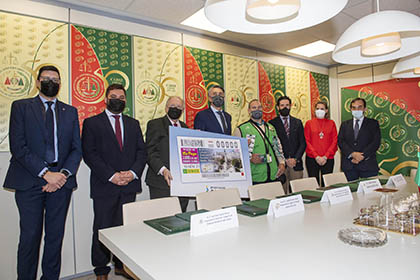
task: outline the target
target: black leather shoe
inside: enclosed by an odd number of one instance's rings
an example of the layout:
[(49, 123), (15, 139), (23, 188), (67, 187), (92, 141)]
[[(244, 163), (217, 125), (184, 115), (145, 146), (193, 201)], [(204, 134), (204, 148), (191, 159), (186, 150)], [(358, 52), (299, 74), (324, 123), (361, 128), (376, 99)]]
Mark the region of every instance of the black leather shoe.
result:
[(115, 275), (121, 276), (125, 277), (125, 278), (130, 280), (134, 280), (134, 278), (133, 278), (122, 268), (115, 268)]

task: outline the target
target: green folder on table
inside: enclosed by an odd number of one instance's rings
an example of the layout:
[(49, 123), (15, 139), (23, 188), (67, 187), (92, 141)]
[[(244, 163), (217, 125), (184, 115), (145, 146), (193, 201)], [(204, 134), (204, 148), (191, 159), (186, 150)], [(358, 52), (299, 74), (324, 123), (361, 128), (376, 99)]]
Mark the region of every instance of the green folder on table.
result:
[(252, 217), (254, 217), (267, 214), (267, 208), (261, 208), (253, 205), (247, 204), (249, 203), (244, 203), (244, 204), (236, 206), (237, 210), (238, 213), (244, 215)]
[(174, 234), (177, 233), (190, 230), (190, 222), (175, 216), (168, 216), (170, 217), (166, 217), (149, 220), (144, 221), (144, 223), (161, 232), (166, 235)]
[(291, 194), (294, 195), (301, 194), (304, 203), (307, 204), (320, 201), (323, 195), (323, 192), (312, 190), (305, 190)]
[(191, 216), (196, 214), (205, 213), (203, 212), (208, 212), (208, 210), (203, 209), (199, 209), (201, 210), (191, 211), (183, 213), (176, 214), (175, 216), (188, 222), (192, 221), (191, 220)]
[(262, 198), (262, 199), (255, 200), (251, 201), (245, 201), (244, 204), (253, 206), (267, 210), (268, 210), (270, 202), (270, 201), (271, 200)]

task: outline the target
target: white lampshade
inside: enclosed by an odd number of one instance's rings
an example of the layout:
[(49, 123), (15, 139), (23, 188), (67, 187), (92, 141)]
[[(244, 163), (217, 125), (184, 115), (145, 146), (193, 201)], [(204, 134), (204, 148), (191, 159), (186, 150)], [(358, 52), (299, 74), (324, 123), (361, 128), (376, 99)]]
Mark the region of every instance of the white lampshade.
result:
[[(286, 32), (298, 30), (319, 24), (331, 18), (340, 12), (347, 4), (348, 0), (300, 0), (300, 7), (295, 17), (293, 14), (279, 21), (272, 22), (268, 20), (262, 22), (258, 21), (250, 20), (246, 10), (248, 1), (242, 0), (207, 0), (205, 6), (205, 16), (214, 24), (225, 29), (235, 32), (251, 34), (269, 34)], [(266, 2), (273, 1), (275, 0), (268, 0)], [(277, 1), (282, 2), (282, 0)]]
[(397, 50), (401, 48), (401, 39), (398, 32), (392, 32), (394, 33), (389, 33), (375, 36), (367, 38), (362, 40), (362, 46), (361, 51), (363, 56), (374, 56), (386, 54), (390, 53)]
[(251, 19), (249, 20), (256, 20), (256, 22), (265, 21), (273, 22), (277, 21), (281, 21), (287, 18), (297, 15), (300, 8), (300, 0), (247, 0), (246, 12)]
[(392, 73), (392, 77), (397, 78), (409, 78), (420, 77), (420, 52), (415, 54), (414, 54), (407, 57), (401, 58), (394, 67)]
[[(420, 17), (410, 13), (401, 11), (381, 11), (364, 17), (352, 24), (341, 36), (336, 44), (335, 50), (333, 51), (332, 58), (337, 62), (345, 64), (363, 64), (380, 62), (392, 60), (407, 56), (420, 51)], [(365, 49), (362, 53), (362, 43), (363, 39), (366, 45), (372, 48), (372, 44), (376, 46), (376, 53), (369, 54), (369, 50), (365, 55)], [(398, 41), (398, 35), (400, 38), (400, 48)], [(383, 49), (379, 49), (382, 45)]]

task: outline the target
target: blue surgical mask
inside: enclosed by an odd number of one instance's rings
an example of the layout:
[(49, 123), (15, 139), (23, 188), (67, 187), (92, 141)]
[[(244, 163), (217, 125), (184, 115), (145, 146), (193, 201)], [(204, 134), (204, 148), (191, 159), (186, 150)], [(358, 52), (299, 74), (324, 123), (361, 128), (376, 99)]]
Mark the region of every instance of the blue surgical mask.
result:
[(358, 120), (360, 120), (363, 116), (364, 111), (360, 110), (352, 110), (352, 113), (353, 117), (357, 119)]

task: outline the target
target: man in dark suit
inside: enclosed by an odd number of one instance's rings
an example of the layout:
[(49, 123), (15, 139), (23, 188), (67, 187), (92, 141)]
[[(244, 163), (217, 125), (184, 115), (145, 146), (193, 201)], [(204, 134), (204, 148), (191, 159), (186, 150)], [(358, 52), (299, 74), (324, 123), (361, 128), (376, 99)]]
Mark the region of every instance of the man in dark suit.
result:
[[(184, 109), (184, 103), (182, 99), (178, 97), (170, 97), (167, 101), (165, 109), (166, 115), (160, 118), (150, 120), (147, 125), (146, 138), (146, 143), (148, 154), (148, 166), (149, 166), (146, 177), (146, 182), (149, 187), (151, 199), (157, 198), (168, 197), (170, 196), (170, 188), (172, 177), (170, 170), (169, 159), (169, 126), (175, 126), (188, 128), (186, 124), (179, 119)], [(180, 202), (182, 211), (185, 212), (188, 205), (188, 198), (180, 197)]]
[(194, 120), (194, 129), (197, 129), (205, 131), (230, 135), (232, 134), (231, 119), (232, 121), (231, 115), (224, 111), (223, 108), (225, 96), (224, 90), (221, 86), (215, 85), (210, 88), (208, 92), (208, 97), (211, 104), (210, 108), (202, 111), (198, 112)]
[(39, 256), (39, 250), (44, 222), (45, 224), (44, 250), (42, 260), (42, 279), (59, 279), (61, 264), (61, 252), (66, 218), (72, 191), (77, 185), (75, 176), (79, 166), (82, 153), (81, 148), (79, 124), (77, 110), (73, 107), (58, 101), (56, 97), (60, 88), (60, 73), (56, 67), (49, 65), (40, 68), (35, 86), (40, 90), (38, 96), (13, 102), (11, 110), (9, 133), (11, 157), (10, 164), (3, 187), (15, 190), (15, 198), (20, 217), (20, 235), (18, 248), (17, 267), (18, 279), (36, 279)]
[(378, 121), (363, 116), (366, 109), (366, 101), (361, 98), (357, 98), (351, 101), (351, 108), (353, 119), (342, 122), (338, 136), (338, 145), (342, 153), (341, 160), (341, 167), (349, 182), (361, 178), (365, 178), (375, 176), (377, 176), (379, 168), (376, 158), (376, 152), (380, 146), (381, 138), (381, 134)]
[[(92, 249), (92, 262), (97, 279), (107, 279), (110, 268), (108, 264), (110, 260), (110, 251), (98, 241), (98, 230), (111, 227), (122, 225), (122, 204), (135, 201), (136, 193), (141, 192), (141, 183), (140, 179), (147, 159), (147, 154), (140, 126), (138, 121), (128, 116), (122, 114), (126, 103), (126, 93), (124, 87), (118, 84), (113, 84), (107, 87), (105, 101), (107, 106), (104, 112), (93, 117), (86, 119), (83, 124), (82, 137), (83, 158), (91, 170), (90, 182), (91, 186), (91, 198), (93, 199), (94, 215)], [(115, 267), (115, 274), (130, 278), (123, 269), (121, 261), (114, 257)]]
[(275, 128), (282, 145), (287, 167), (285, 173), (287, 179), (283, 187), (286, 194), (291, 192), (289, 185), (291, 180), (303, 178), (303, 169), (302, 156), (306, 148), (306, 143), (304, 135), (304, 129), (301, 120), (294, 117), (290, 116), (290, 111), (292, 104), (292, 102), (290, 98), (286, 96), (282, 96), (277, 101), (277, 109), (281, 115), (269, 121)]

